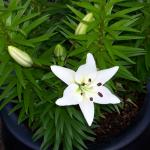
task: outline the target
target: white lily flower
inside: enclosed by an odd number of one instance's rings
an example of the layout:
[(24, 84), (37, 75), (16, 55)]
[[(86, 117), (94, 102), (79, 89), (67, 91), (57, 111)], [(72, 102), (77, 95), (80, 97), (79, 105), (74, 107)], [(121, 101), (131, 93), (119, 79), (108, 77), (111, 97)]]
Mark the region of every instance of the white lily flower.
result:
[(109, 89), (104, 86), (105, 83), (112, 78), (117, 71), (118, 71), (119, 67), (117, 66), (108, 69), (97, 71), (97, 70), (94, 58), (92, 54), (88, 52), (86, 60), (86, 64), (80, 66), (76, 72), (70, 69), (63, 67), (54, 65), (52, 66), (51, 67), (52, 72), (59, 78), (69, 86), (64, 90), (63, 97), (59, 98), (56, 102), (57, 105), (62, 106), (71, 105), (75, 105), (79, 104), (81, 110), (89, 126), (92, 124), (94, 117), (94, 103), (103, 104), (115, 104), (120, 103), (120, 101), (118, 97), (111, 93)]

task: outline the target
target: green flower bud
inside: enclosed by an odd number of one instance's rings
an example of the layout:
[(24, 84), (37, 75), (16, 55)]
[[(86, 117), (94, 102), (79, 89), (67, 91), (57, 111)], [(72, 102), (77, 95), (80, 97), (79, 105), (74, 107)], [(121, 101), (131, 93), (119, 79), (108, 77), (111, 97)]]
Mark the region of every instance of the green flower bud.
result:
[(56, 57), (65, 57), (66, 55), (66, 51), (64, 47), (62, 45), (58, 44), (57, 44), (55, 48), (54, 53)]
[(33, 63), (33, 62), (30, 56), (25, 52), (13, 46), (8, 46), (8, 51), (10, 55), (16, 62), (22, 66), (27, 67), (31, 67)]
[(94, 17), (93, 19), (93, 13), (87, 13), (89, 14), (85, 15), (81, 22), (79, 23), (75, 31), (76, 36), (77, 35), (81, 35), (86, 34), (88, 26), (87, 22), (88, 23), (92, 21), (93, 21)]

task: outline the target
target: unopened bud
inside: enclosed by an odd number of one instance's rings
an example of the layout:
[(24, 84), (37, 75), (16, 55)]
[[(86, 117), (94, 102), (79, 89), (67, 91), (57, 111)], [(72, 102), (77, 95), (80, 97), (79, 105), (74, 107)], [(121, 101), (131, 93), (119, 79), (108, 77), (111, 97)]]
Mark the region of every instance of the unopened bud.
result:
[(92, 21), (93, 21), (94, 17), (93, 19), (93, 13), (89, 13), (87, 14), (86, 14), (82, 20), (78, 25), (75, 31), (75, 34), (78, 35), (86, 34), (88, 26), (88, 23)]
[(56, 57), (65, 57), (66, 55), (66, 51), (64, 47), (62, 45), (58, 44), (57, 44), (55, 48), (54, 53)]
[(33, 63), (33, 62), (30, 56), (25, 52), (13, 46), (8, 46), (8, 51), (10, 55), (16, 62), (22, 66), (27, 67), (31, 67)]

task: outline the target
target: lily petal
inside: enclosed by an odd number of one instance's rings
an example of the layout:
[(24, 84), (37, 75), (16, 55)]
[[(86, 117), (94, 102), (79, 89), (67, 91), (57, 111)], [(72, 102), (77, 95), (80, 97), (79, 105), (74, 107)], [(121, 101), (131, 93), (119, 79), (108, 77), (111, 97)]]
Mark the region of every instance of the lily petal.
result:
[(96, 72), (97, 68), (96, 70), (96, 65), (95, 60), (92, 54), (90, 53), (88, 53), (87, 56), (86, 60), (86, 64), (87, 64), (93, 68), (93, 70), (95, 70)]
[(94, 118), (94, 106), (93, 102), (92, 102), (88, 100), (85, 100), (79, 104), (81, 110), (84, 116), (84, 117), (86, 120), (89, 126), (91, 126), (92, 123)]
[(63, 67), (54, 65), (50, 67), (52, 68), (51, 69), (54, 74), (60, 79), (68, 85), (72, 84), (73, 82), (74, 84), (74, 80), (75, 72), (73, 70)]
[(78, 91), (78, 87), (79, 89), (78, 85), (74, 84), (69, 85), (64, 91), (63, 96), (63, 97), (58, 99), (56, 102), (57, 105), (62, 106), (71, 105), (75, 105), (79, 104), (82, 100), (83, 99), (81, 95)]
[(111, 68), (98, 71), (94, 82), (104, 84), (109, 80), (115, 75), (119, 68), (119, 66), (116, 66)]
[(94, 80), (96, 76), (97, 71), (95, 61), (93, 56), (90, 52), (89, 54), (88, 52), (86, 60), (86, 64), (80, 66), (76, 72), (75, 75), (75, 81), (80, 84), (84, 82), (84, 83), (88, 83), (89, 78), (90, 80)]
[(96, 95), (93, 95), (93, 100), (95, 103), (102, 104), (116, 104), (121, 102), (119, 98), (113, 94), (112, 93), (109, 89), (103, 86), (99, 87), (100, 88), (96, 87), (95, 90), (97, 93)]

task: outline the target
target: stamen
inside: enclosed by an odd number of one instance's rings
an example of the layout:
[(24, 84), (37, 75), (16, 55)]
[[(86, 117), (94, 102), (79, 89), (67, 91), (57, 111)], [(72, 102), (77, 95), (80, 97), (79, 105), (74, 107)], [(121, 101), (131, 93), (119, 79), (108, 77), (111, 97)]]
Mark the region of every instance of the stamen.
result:
[(88, 81), (91, 82), (91, 78), (90, 77)]
[(83, 86), (85, 86), (85, 83), (80, 84)]
[(94, 98), (90, 97), (90, 101), (93, 101), (93, 99)]
[(103, 84), (99, 82), (97, 85), (97, 86), (101, 86)]
[(83, 93), (79, 93), (82, 95), (83, 95)]
[(101, 97), (103, 97), (103, 94), (99, 92), (98, 91), (98, 95)]

